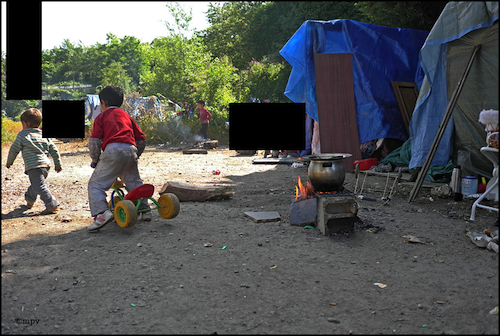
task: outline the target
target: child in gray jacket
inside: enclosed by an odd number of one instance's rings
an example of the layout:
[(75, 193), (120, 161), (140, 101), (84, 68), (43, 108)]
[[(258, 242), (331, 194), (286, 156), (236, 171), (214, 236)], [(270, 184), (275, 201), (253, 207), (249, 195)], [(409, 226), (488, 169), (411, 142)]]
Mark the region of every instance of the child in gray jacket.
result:
[(20, 151), (22, 154), (25, 166), (25, 172), (29, 177), (31, 184), (25, 194), (26, 205), (28, 209), (32, 208), (39, 195), (45, 206), (45, 210), (39, 214), (49, 214), (58, 211), (59, 202), (54, 197), (49, 190), (45, 182), (50, 168), (50, 161), (48, 154), (53, 157), (56, 172), (61, 172), (61, 158), (58, 149), (50, 139), (42, 137), (42, 131), (39, 127), (42, 121), (42, 114), (38, 109), (30, 108), (22, 113), (20, 118), (23, 127), (22, 131), (18, 133), (14, 142), (10, 148), (6, 164), (7, 169), (11, 167)]

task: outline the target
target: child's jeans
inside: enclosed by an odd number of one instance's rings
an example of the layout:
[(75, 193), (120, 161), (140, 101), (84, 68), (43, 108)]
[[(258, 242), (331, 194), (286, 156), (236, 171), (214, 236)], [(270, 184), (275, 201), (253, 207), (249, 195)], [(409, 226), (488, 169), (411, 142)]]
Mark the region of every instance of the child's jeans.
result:
[[(88, 193), (90, 210), (93, 217), (104, 211), (109, 209), (108, 202), (106, 199), (106, 193), (114, 182), (118, 176), (130, 191), (131, 190), (143, 184), (139, 174), (137, 162), (137, 149), (134, 145), (122, 143), (112, 143), (108, 145), (100, 156), (99, 161), (88, 183)], [(140, 209), (149, 207), (147, 199), (142, 199)]]
[(37, 199), (37, 197), (39, 194), (42, 201), (43, 201), (47, 209), (52, 209), (58, 206), (59, 202), (55, 199), (49, 190), (46, 184), (45, 179), (47, 178), (49, 169), (48, 167), (42, 167), (38, 168), (31, 169), (26, 172), (29, 177), (31, 184), (25, 194), (25, 201), (34, 203)]

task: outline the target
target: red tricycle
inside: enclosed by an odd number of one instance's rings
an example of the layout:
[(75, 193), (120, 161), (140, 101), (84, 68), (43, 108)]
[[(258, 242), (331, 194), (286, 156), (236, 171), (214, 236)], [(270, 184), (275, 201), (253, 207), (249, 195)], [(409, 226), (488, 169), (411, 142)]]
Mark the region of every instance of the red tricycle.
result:
[[(148, 212), (157, 209), (161, 217), (167, 219), (175, 218), (180, 213), (180, 203), (176, 195), (172, 193), (166, 193), (161, 195), (157, 201), (152, 198), (154, 191), (154, 186), (150, 184), (144, 184), (135, 188), (130, 191), (118, 177), (111, 187), (113, 191), (111, 195), (111, 200), (108, 202), (109, 208), (114, 214), (114, 220), (121, 228), (129, 228), (136, 224), (139, 213)], [(139, 209), (142, 201), (147, 198), (152, 201), (156, 207), (155, 208)], [(127, 190), (127, 194), (124, 193), (123, 189)]]

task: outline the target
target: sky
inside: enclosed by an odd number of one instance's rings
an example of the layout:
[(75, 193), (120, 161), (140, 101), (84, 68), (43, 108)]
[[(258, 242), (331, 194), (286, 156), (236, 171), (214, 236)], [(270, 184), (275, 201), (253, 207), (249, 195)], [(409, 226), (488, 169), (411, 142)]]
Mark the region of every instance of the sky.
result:
[[(143, 42), (150, 42), (158, 36), (164, 36), (169, 32), (162, 21), (173, 20), (173, 19), (165, 5), (169, 2), (157, 1), (126, 1), (122, 2), (90, 1), (42, 1), (42, 49), (50, 49), (60, 46), (64, 39), (69, 39), (73, 44), (81, 42), (84, 46), (89, 46), (98, 42), (102, 44), (106, 42), (106, 35), (109, 31), (121, 39), (127, 35), (136, 37)], [(180, 1), (178, 2), (187, 12), (191, 7), (193, 16), (190, 28), (200, 30), (207, 28), (208, 24), (204, 13), (208, 8), (209, 1)], [(1, 19), (2, 41), (2, 50), (6, 52), (6, 2), (2, 1), (2, 15)]]

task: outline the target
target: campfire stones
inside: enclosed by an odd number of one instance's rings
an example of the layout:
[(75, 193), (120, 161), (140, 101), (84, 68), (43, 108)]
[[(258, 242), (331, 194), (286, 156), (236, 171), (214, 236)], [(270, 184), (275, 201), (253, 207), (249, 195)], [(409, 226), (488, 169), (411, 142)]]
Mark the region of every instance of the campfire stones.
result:
[(354, 196), (351, 192), (342, 187), (341, 191), (326, 193), (317, 193), (307, 189), (307, 182), (305, 187), (299, 183), (301, 191), (312, 197), (308, 198), (297, 197), (295, 201), (291, 203), (290, 210), (290, 225), (304, 226), (315, 223), (315, 227), (320, 230), (323, 235), (327, 235), (352, 232), (357, 219), (358, 205)]
[(317, 212), (317, 198), (311, 198), (307, 199), (301, 199), (291, 203), (290, 208), (290, 224), (298, 226), (305, 226), (309, 224), (312, 224), (316, 222)]
[(318, 195), (318, 208), (316, 226), (322, 233), (324, 235), (329, 235), (333, 233), (345, 233), (352, 232), (354, 228), (354, 225), (357, 219), (358, 205), (354, 196), (350, 193), (341, 193), (343, 194), (323, 195)]

